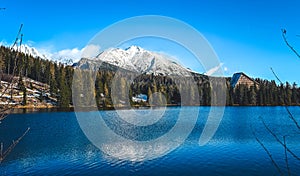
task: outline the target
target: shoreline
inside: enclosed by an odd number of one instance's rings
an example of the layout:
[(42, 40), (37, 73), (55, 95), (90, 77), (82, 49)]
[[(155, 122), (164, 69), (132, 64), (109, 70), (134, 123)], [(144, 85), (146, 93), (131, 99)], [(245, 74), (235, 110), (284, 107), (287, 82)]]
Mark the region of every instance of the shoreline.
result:
[[(8, 114), (26, 114), (33, 113), (52, 112), (75, 112), (75, 111), (79, 112), (83, 112), (94, 111), (97, 107), (85, 107), (77, 108), (71, 107), (63, 108), (51, 106), (52, 107), (46, 106), (21, 106), (13, 108), (12, 108), (10, 113)], [(191, 105), (187, 106), (182, 106), (183, 107), (232, 107), (300, 107), (300, 105), (251, 105), (236, 105), (216, 106), (194, 105)], [(105, 107), (97, 108), (97, 109), (98, 111), (117, 110), (115, 109), (121, 110), (138, 109), (142, 109), (159, 108), (159, 106), (142, 106), (120, 107), (115, 107), (111, 106), (109, 107)], [(182, 107), (180, 106), (182, 105), (168, 105), (165, 107)]]

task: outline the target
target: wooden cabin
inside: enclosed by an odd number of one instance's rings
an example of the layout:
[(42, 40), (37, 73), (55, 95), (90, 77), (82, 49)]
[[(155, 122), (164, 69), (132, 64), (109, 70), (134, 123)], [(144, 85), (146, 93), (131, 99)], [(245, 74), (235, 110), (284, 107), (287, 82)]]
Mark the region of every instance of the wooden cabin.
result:
[(259, 87), (259, 83), (258, 83), (253, 79), (248, 76), (244, 73), (242, 72), (238, 72), (240, 73), (236, 73), (232, 76), (231, 81), (231, 85), (234, 89), (237, 85), (247, 85), (248, 88), (252, 87), (250, 86), (255, 86), (256, 84), (257, 88)]

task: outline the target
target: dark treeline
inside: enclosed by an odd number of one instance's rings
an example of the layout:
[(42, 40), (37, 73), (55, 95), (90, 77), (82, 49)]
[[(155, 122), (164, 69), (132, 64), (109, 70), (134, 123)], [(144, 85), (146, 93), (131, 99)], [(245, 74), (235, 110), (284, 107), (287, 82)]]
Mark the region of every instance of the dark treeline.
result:
[[(207, 76), (201, 76), (186, 78), (188, 77), (183, 78), (163, 76), (155, 76), (152, 74), (148, 75), (144, 74), (139, 75), (128, 71), (101, 70), (94, 72), (86, 70), (75, 69), (76, 76), (74, 78), (74, 87), (76, 87), (76, 92), (72, 92), (78, 96), (75, 97), (80, 106), (89, 106), (94, 105), (93, 97), (96, 97), (97, 105), (101, 107), (119, 106), (130, 105), (149, 105), (149, 99), (152, 94), (159, 92), (154, 98), (157, 105), (161, 105), (166, 103), (170, 105), (209, 105), (211, 102), (210, 94), (211, 94), (209, 82), (206, 81)], [(147, 102), (133, 102), (131, 98), (140, 94), (144, 94), (148, 96)], [(199, 98), (199, 94), (201, 94), (201, 98)]]
[(246, 85), (238, 85), (235, 87), (230, 87), (230, 78), (223, 79), (221, 78), (214, 78), (198, 74), (193, 74), (193, 77), (187, 78), (181, 78), (177, 77), (148, 75), (144, 74), (138, 75), (135, 73), (122, 70), (117, 72), (115, 66), (101, 67), (97, 72), (75, 69), (73, 67), (44, 60), (13, 51), (5, 47), (1, 46), (0, 51), (0, 69), (2, 74), (8, 74), (19, 73), (15, 76), (27, 77), (50, 85), (50, 92), (52, 96), (57, 97), (59, 107), (68, 107), (73, 105), (72, 100), (72, 86), (74, 71), (76, 76), (73, 84), (76, 90), (73, 94), (74, 100), (78, 102), (76, 105), (85, 106), (90, 106), (95, 104), (99, 107), (121, 106), (127, 103), (131, 105), (149, 105), (149, 101), (145, 102), (133, 102), (132, 97), (142, 94), (148, 95), (148, 100), (154, 93), (159, 92), (155, 98), (158, 105), (165, 103), (172, 105), (201, 105), (205, 106), (214, 105), (240, 105), (244, 106), (251, 105), (270, 105), (274, 106), (279, 105), (299, 105), (300, 101), (300, 89), (295, 83), (291, 85), (289, 83), (277, 85), (274, 81), (256, 79), (257, 85), (250, 87)]
[(259, 85), (249, 87), (245, 85), (238, 85), (234, 88), (230, 87), (228, 91), (227, 105), (248, 105), (271, 106), (294, 105), (299, 105), (300, 101), (300, 89), (296, 83), (291, 84), (287, 82), (285, 84), (281, 84), (277, 85), (273, 80), (271, 81), (259, 79), (254, 79)]
[[(25, 55), (24, 53), (17, 52), (8, 48), (1, 46), (0, 49), (0, 75), (2, 76), (8, 74), (17, 76), (21, 78), (23, 77), (27, 77), (40, 82), (50, 85), (50, 92), (52, 96), (57, 98), (59, 107), (68, 107), (71, 103), (71, 88), (73, 73), (73, 68), (69, 66), (66, 67), (62, 64), (56, 64), (56, 63), (38, 58), (35, 58), (29, 55)], [(20, 81), (19, 84), (27, 84)]]

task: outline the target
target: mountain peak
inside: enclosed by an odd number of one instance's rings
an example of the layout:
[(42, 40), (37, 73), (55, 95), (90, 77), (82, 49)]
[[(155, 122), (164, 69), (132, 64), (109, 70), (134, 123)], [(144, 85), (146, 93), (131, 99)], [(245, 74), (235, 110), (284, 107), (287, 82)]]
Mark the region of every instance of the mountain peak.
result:
[(30, 45), (26, 44), (22, 44), (21, 46), (14, 46), (12, 49), (16, 51), (18, 50), (18, 51), (31, 56), (35, 58), (40, 58), (44, 60), (48, 60), (57, 63), (61, 63), (67, 65), (72, 65), (81, 58), (80, 57), (79, 55), (78, 58), (76, 54), (80, 52), (76, 47), (76, 49), (68, 50), (64, 50), (53, 53), (48, 52), (50, 51), (43, 50), (39, 50), (36, 48)]
[(189, 76), (192, 71), (174, 62), (174, 59), (169, 56), (155, 52), (146, 50), (138, 46), (130, 46), (124, 50), (119, 48), (112, 48), (104, 51), (100, 54), (94, 59), (84, 60), (78, 64), (79, 67), (93, 69), (98, 68), (101, 64), (103, 62), (131, 71), (140, 73), (149, 74), (171, 76)]
[(45, 60), (50, 60), (46, 54), (44, 54), (40, 53), (37, 49), (26, 44), (21, 45), (18, 49), (18, 46), (14, 46), (13, 49), (13, 50), (17, 50), (25, 54), (31, 55), (33, 57), (38, 57)]
[(134, 52), (138, 52), (144, 50), (144, 49), (138, 46), (134, 45), (131, 46), (125, 49), (125, 51)]

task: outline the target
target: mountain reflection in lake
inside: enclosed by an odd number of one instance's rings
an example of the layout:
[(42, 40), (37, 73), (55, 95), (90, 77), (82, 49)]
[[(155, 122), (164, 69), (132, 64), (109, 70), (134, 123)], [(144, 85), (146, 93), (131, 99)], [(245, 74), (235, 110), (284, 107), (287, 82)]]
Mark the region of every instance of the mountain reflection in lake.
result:
[[(186, 140), (175, 149), (160, 157), (147, 160), (142, 160), (148, 154), (168, 150), (169, 145), (176, 144), (176, 136), (180, 137), (180, 131), (173, 132), (170, 139), (158, 142), (154, 148), (148, 145), (147, 149), (129, 141), (117, 143), (112, 137), (110, 144), (106, 143), (102, 145), (108, 152), (104, 152), (92, 144), (81, 129), (74, 112), (55, 112), (24, 114), (13, 114), (3, 121), (0, 127), (0, 141), (4, 142), (6, 148), (12, 139), (16, 139), (27, 127), (31, 127), (30, 131), (0, 166), (1, 175), (44, 175), (59, 174), (82, 175), (278, 175), (277, 171), (264, 150), (256, 141), (251, 131), (251, 124), (258, 137), (268, 149), (283, 172), (287, 173), (285, 161), (284, 148), (267, 132), (258, 116), (263, 117), (269, 127), (279, 136), (288, 135), (287, 140), (288, 147), (295, 153), (300, 155), (300, 134), (283, 107), (226, 107), (223, 119), (214, 137), (205, 146), (199, 146), (199, 138), (206, 122), (210, 107), (201, 107), (196, 123)], [(165, 110), (163, 118), (148, 122), (147, 126), (142, 126), (138, 124), (133, 125), (125, 119), (116, 118), (117, 111), (100, 111), (102, 118), (108, 128), (113, 130), (116, 134), (135, 141), (144, 142), (154, 140), (163, 136), (172, 130), (178, 119), (177, 114), (184, 109), (188, 112), (195, 112), (196, 107), (170, 107)], [(289, 165), (294, 176), (300, 173), (300, 162), (288, 153)], [(296, 107), (289, 107), (299, 122), (300, 120), (300, 109)], [(193, 122), (189, 120), (189, 114), (181, 119), (190, 126)], [(141, 114), (148, 114), (147, 110), (136, 110)], [(107, 154), (114, 151), (114, 156)], [(123, 158), (132, 158), (129, 161)], [(128, 110), (122, 110), (123, 114)], [(104, 133), (100, 129), (99, 134)], [(85, 118), (94, 118), (89, 116)]]

